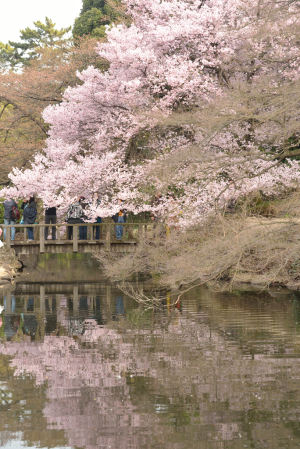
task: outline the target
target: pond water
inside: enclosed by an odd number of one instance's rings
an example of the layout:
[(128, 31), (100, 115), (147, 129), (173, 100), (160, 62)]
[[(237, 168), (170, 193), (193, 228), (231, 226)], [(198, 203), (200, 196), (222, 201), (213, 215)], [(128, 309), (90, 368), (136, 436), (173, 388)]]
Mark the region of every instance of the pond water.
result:
[[(0, 447), (16, 449), (24, 447), (44, 448), (129, 449), (158, 448), (183, 449), (300, 448), (300, 302), (296, 294), (275, 288), (263, 293), (241, 291), (230, 294), (215, 293), (206, 288), (191, 291), (183, 297), (178, 308), (141, 312), (135, 302), (105, 280), (95, 261), (87, 256), (47, 258), (43, 256), (25, 269), (13, 291), (5, 290), (0, 302), (5, 308), (1, 314), (0, 341)], [(150, 289), (145, 283), (144, 290)]]

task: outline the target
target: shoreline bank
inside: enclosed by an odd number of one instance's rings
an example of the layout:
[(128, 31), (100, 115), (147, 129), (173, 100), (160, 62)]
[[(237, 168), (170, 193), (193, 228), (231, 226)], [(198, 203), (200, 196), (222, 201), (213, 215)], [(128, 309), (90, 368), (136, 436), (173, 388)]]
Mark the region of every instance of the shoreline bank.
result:
[(3, 289), (3, 287), (10, 285), (14, 282), (18, 275), (18, 270), (22, 269), (22, 264), (17, 258), (13, 250), (7, 250), (4, 246), (0, 250), (0, 289)]

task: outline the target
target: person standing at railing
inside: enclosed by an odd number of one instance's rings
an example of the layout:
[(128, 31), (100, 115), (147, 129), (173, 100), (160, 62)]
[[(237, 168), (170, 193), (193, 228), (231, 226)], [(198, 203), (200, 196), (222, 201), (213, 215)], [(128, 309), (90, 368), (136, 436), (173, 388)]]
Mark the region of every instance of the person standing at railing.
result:
[[(83, 200), (85, 200), (85, 196), (81, 196), (79, 201), (82, 208), (82, 210), (81, 223), (85, 223), (85, 219), (87, 219), (85, 212), (84, 212), (87, 206), (87, 203)], [(79, 240), (87, 240), (87, 226), (79, 226)]]
[[(97, 191), (93, 195), (93, 199), (91, 203), (91, 205), (93, 208), (97, 208), (99, 206), (100, 202)], [(94, 239), (99, 240), (100, 236), (100, 227), (98, 226), (93, 226), (93, 238), (96, 238)], [(101, 217), (97, 217), (96, 222), (94, 222), (98, 224), (102, 223), (102, 221)]]
[[(17, 209), (19, 207), (18, 206), (15, 200), (11, 198), (7, 199), (9, 200), (4, 201), (3, 206), (4, 204), (4, 224), (7, 225), (15, 225), (16, 223), (16, 219), (12, 217), (13, 209), (13, 208)], [(15, 227), (11, 227), (11, 241), (15, 241)], [(4, 241), (6, 238), (6, 228), (4, 228)]]
[[(33, 196), (29, 198), (28, 205), (25, 209), (24, 207), (23, 218), (22, 216), (25, 225), (31, 224), (31, 225), (35, 223), (37, 215), (37, 209), (36, 204)], [(34, 236), (33, 227), (26, 227), (28, 236), (28, 241), (32, 241), (34, 240)]]
[[(24, 199), (22, 205), (21, 204), (21, 209), (23, 212), (24, 214), (24, 209), (28, 206), (30, 197), (28, 199)], [(24, 222), (23, 215), (22, 215), (20, 223), (22, 225), (24, 225)]]
[[(67, 217), (66, 222), (69, 224), (77, 224), (82, 222), (83, 211), (82, 207), (80, 203), (80, 196), (76, 201), (69, 206), (67, 213)], [(73, 226), (68, 226), (68, 240), (71, 240), (73, 236)]]
[[(56, 224), (57, 222), (57, 220), (56, 207), (50, 207), (45, 210), (45, 224)], [(52, 240), (56, 240), (56, 227), (54, 226), (52, 226)], [(49, 228), (47, 225), (45, 228), (45, 232), (44, 236), (46, 241), (48, 237), (48, 232)]]
[[(127, 219), (126, 213), (123, 208), (118, 213), (113, 216), (113, 219), (115, 223), (126, 223), (126, 219)], [(116, 225), (115, 228), (116, 236), (117, 240), (121, 240), (123, 235), (123, 226), (121, 225)], [(119, 200), (120, 205), (122, 201), (123, 200)]]
[(21, 209), (22, 211), (27, 207), (29, 203), (29, 199), (24, 198), (26, 199), (23, 200), (22, 206), (21, 204)]

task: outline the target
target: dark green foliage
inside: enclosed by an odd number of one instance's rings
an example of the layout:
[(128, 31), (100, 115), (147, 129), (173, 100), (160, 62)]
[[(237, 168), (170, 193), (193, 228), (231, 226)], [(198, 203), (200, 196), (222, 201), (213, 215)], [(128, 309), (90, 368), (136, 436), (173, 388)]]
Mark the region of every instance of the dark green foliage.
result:
[(101, 10), (105, 7), (106, 1), (104, 0), (83, 0), (83, 4), (81, 12), (81, 15), (94, 8)]
[(20, 38), (22, 42), (15, 42), (9, 41), (8, 45), (0, 43), (0, 65), (12, 68), (17, 66), (28, 65), (32, 59), (37, 59), (40, 55), (40, 49), (47, 47), (54, 47), (66, 39), (66, 34), (70, 32), (71, 27), (58, 30), (55, 28), (55, 24), (46, 16), (44, 24), (41, 21), (33, 22), (35, 27), (34, 29), (28, 27), (24, 30), (20, 30)]
[(105, 25), (109, 25), (109, 20), (106, 19), (102, 11), (96, 8), (92, 8), (92, 9), (86, 12), (81, 16), (75, 20), (75, 23), (73, 28), (73, 32), (74, 36), (79, 36), (81, 37), (86, 35), (90, 35), (93, 37), (104, 37), (105, 33)]
[(115, 22), (120, 22), (121, 17), (120, 12), (121, 0), (114, 0), (110, 2), (103, 0), (83, 0), (83, 6), (79, 17), (75, 21), (73, 32), (74, 37), (81, 37), (89, 34), (92, 37), (100, 38), (105, 36), (105, 26)]

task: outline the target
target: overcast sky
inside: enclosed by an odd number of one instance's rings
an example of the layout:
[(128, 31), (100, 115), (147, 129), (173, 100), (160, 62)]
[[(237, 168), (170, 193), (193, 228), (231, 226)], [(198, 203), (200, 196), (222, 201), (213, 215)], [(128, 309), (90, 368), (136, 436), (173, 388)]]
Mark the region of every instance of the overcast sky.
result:
[(82, 5), (82, 0), (0, 0), (0, 41), (6, 44), (9, 40), (14, 41), (20, 41), (19, 37), (20, 35), (19, 30), (24, 28), (33, 26), (33, 21), (39, 20), (43, 22), (46, 16), (50, 18), (53, 22), (57, 24), (57, 28), (67, 27), (68, 26), (73, 25), (75, 18), (79, 15)]

